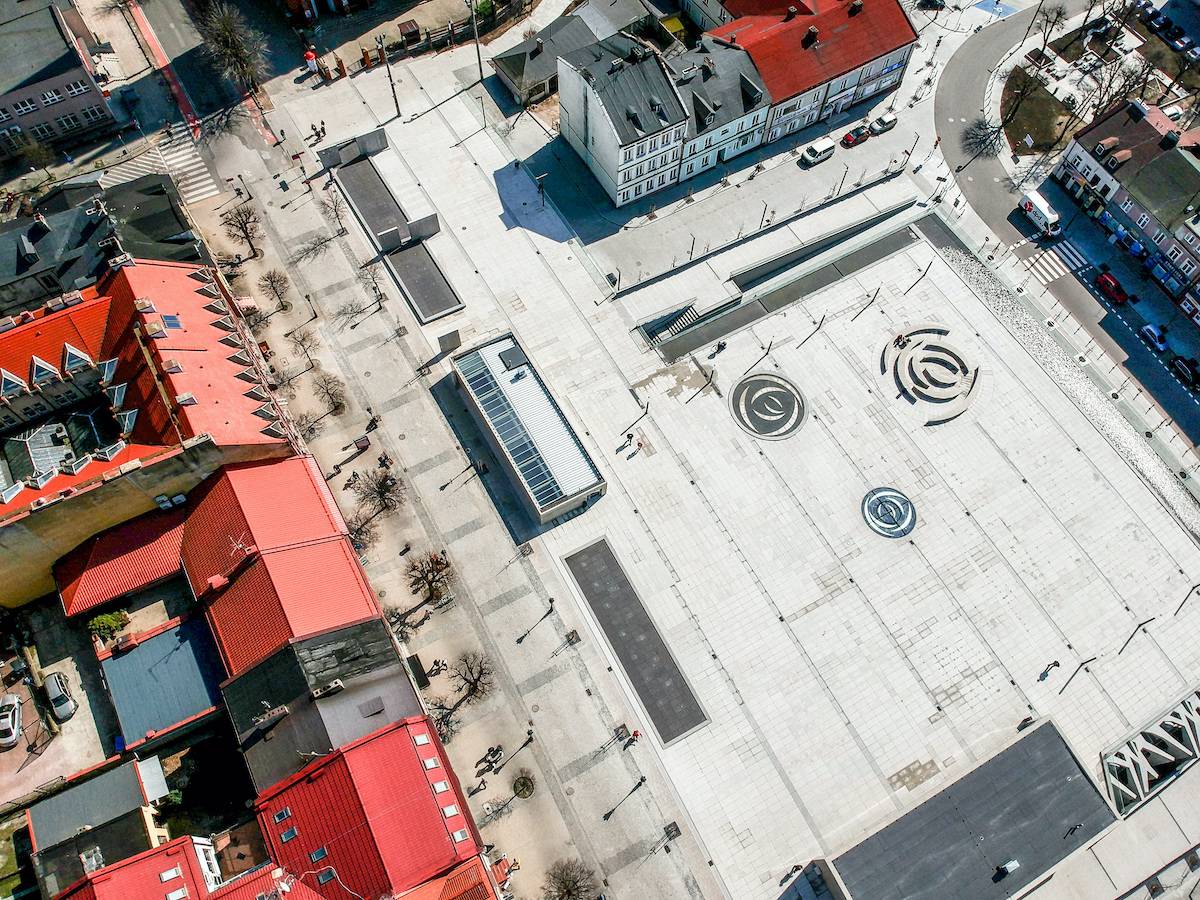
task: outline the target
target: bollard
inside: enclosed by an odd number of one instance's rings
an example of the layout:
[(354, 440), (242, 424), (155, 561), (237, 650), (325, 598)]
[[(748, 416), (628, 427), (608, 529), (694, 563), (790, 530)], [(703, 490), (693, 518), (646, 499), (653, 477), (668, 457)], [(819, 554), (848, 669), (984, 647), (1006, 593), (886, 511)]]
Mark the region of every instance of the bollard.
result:
[(370, 69), (374, 63), (371, 55), (370, 49), (366, 47), (360, 47), (362, 58), (362, 63), (363, 69)]

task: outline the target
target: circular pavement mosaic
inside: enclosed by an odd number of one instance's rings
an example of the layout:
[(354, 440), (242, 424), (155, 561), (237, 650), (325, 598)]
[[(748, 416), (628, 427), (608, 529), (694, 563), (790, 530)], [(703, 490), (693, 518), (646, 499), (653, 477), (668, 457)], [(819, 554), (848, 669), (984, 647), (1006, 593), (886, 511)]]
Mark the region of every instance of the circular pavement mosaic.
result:
[(803, 425), (807, 412), (806, 402), (799, 389), (787, 379), (774, 373), (760, 372), (746, 375), (734, 387), (729, 396), (730, 409), (735, 420), (741, 428), (756, 437), (771, 440), (781, 440), (791, 436)]
[(927, 427), (948, 422), (964, 413), (974, 395), (979, 372), (947, 338), (950, 330), (934, 323), (925, 323), (908, 329), (894, 336), (883, 349), (880, 359), (880, 375), (889, 376), (900, 396), (923, 414)]
[(915, 507), (906, 495), (891, 487), (882, 487), (871, 490), (862, 500), (862, 514), (868, 526), (879, 535), (890, 538), (901, 538), (909, 534), (916, 525)]

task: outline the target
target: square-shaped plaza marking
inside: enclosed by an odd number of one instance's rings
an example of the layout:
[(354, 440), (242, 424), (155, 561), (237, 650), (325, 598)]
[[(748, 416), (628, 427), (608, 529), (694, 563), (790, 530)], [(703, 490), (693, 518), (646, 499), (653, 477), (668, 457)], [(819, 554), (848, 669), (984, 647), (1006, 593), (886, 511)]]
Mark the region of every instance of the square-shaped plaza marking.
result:
[(608, 639), (664, 744), (668, 744), (703, 724), (708, 719), (608, 543), (602, 540), (566, 558), (566, 563)]

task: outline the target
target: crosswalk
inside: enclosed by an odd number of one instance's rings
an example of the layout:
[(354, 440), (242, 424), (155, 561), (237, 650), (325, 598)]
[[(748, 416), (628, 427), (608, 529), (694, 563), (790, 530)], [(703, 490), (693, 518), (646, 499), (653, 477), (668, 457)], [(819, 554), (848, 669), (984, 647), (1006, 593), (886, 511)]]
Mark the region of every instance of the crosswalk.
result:
[(177, 134), (161, 141), (151, 149), (127, 161), (107, 169), (101, 177), (100, 182), (103, 187), (124, 183), (149, 174), (167, 173), (172, 175), (185, 203), (192, 204), (219, 194), (221, 190), (198, 151), (194, 143), (185, 134)]
[[(1035, 249), (1034, 253), (1021, 262), (1041, 284), (1047, 285), (1069, 274), (1081, 272), (1091, 265), (1085, 257), (1066, 240), (1055, 243), (1044, 249)], [(1015, 244), (1012, 249), (1016, 249), (1021, 244)]]

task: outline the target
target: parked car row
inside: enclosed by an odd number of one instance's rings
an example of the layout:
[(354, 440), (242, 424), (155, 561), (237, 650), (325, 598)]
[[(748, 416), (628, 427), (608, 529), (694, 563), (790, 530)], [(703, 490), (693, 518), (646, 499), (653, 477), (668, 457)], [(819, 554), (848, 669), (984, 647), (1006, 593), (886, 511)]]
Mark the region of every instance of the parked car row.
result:
[(1194, 60), (1200, 59), (1200, 51), (1191, 37), (1187, 35), (1185, 29), (1156, 7), (1151, 0), (1138, 0), (1134, 7), (1138, 12), (1138, 18), (1152, 32), (1156, 34), (1166, 43), (1177, 51), (1186, 53)]
[[(56, 671), (46, 674), (43, 686), (44, 697), (56, 720), (64, 722), (71, 718), (78, 709), (78, 703), (72, 693), (68, 679), (64, 673)], [(22, 705), (23, 701), (21, 695), (14, 693), (7, 693), (0, 697), (0, 750), (10, 749), (18, 745), (23, 734)], [(10, 683), (24, 682), (29, 685), (31, 680), (23, 660), (17, 657), (10, 666), (15, 677)]]
[[(1167, 367), (1183, 385), (1192, 391), (1200, 387), (1200, 363), (1197, 359), (1179, 354), (1172, 354)], [(1108, 271), (1102, 271), (1093, 282), (1099, 293), (1115, 305), (1120, 305), (1131, 301), (1136, 302), (1136, 296), (1128, 294), (1116, 276)], [(1138, 330), (1139, 338), (1153, 351), (1158, 354), (1166, 354), (1170, 351), (1166, 327), (1149, 322)]]
[[(882, 115), (867, 124), (861, 124), (852, 129), (843, 136), (841, 142), (847, 148), (857, 146), (867, 141), (870, 137), (882, 134), (894, 128), (898, 123), (897, 115), (889, 112)], [(824, 137), (805, 147), (800, 156), (800, 164), (806, 167), (814, 166), (830, 158), (836, 150), (836, 145), (832, 138)]]

